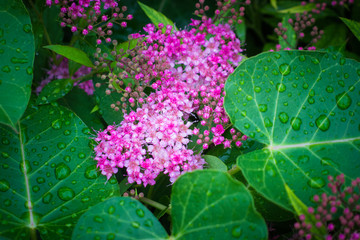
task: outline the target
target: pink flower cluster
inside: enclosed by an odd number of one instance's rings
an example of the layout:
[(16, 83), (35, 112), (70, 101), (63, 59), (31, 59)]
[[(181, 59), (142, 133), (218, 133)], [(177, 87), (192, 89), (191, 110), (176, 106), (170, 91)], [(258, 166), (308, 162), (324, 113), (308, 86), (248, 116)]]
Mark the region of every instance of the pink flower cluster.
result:
[[(41, 81), (40, 85), (36, 88), (35, 92), (39, 95), (44, 86), (51, 82), (52, 80), (61, 79), (65, 79), (70, 78), (69, 72), (69, 68), (68, 59), (63, 57), (62, 61), (57, 65), (52, 62), (50, 63), (51, 69), (46, 72), (46, 78)], [(94, 91), (94, 87), (92, 79), (81, 83), (75, 82), (74, 85), (77, 86), (82, 89), (89, 95), (93, 95)], [(88, 67), (84, 66), (82, 66), (73, 74), (72, 79), (76, 79), (85, 75), (90, 74), (92, 69)], [(61, 59), (62, 57), (59, 55), (57, 55), (57, 59)]]
[[(156, 176), (161, 172), (169, 175), (172, 182), (183, 172), (201, 168), (205, 162), (201, 159), (199, 150), (193, 152), (189, 147), (190, 142), (194, 142), (200, 145), (202, 149), (207, 149), (210, 144), (222, 144), (226, 147), (231, 147), (232, 140), (239, 147), (247, 137), (231, 128), (229, 140), (224, 135), (225, 131), (231, 124), (223, 108), (224, 88), (225, 81), (242, 59), (240, 43), (235, 34), (227, 24), (214, 25), (210, 19), (201, 20), (193, 20), (188, 29), (177, 31), (169, 25), (165, 27), (160, 23), (157, 29), (153, 24), (149, 24), (144, 28), (146, 35), (133, 34), (132, 38), (138, 41), (138, 46), (121, 54), (114, 54), (117, 68), (124, 69), (118, 73), (112, 72), (102, 78), (110, 78), (108, 93), (115, 89), (112, 85), (116, 83), (124, 90), (122, 99), (111, 105), (115, 110), (119, 110), (120, 105), (125, 117), (119, 126), (110, 126), (104, 131), (98, 133), (96, 140), (99, 144), (95, 149), (98, 166), (108, 178), (120, 168), (126, 167), (129, 182), (133, 182), (154, 185)], [(102, 67), (106, 64), (110, 66), (112, 62), (106, 63), (106, 53), (102, 55), (99, 49), (97, 56), (99, 61), (95, 64)], [(199, 119), (197, 126), (189, 119), (195, 114)], [(132, 78), (133, 83), (126, 85), (122, 79)], [(152, 88), (152, 93), (148, 95), (144, 93), (144, 88)]]
[(178, 102), (188, 105), (188, 101), (183, 93), (159, 93), (148, 96), (148, 104), (143, 104), (141, 108), (124, 115), (124, 119), (119, 126), (109, 126), (104, 131), (100, 131), (95, 139), (99, 143), (95, 148), (96, 155), (94, 159), (98, 161), (98, 165), (103, 175), (106, 175), (108, 179), (121, 168), (126, 167), (129, 183), (146, 184), (154, 185), (156, 177), (162, 172), (170, 176), (170, 181), (173, 183), (182, 172), (197, 169), (201, 169), (205, 162), (200, 155), (194, 155), (193, 151), (186, 147), (192, 132), (189, 128), (191, 123), (185, 123), (183, 119), (183, 112), (179, 109)]
[[(80, 31), (84, 35), (94, 32), (98, 37), (97, 44), (101, 44), (101, 38), (105, 39), (106, 42), (110, 43), (111, 41), (112, 29), (115, 23), (124, 28), (127, 26), (127, 20), (133, 19), (132, 15), (126, 15), (127, 7), (125, 6), (119, 7), (117, 0), (50, 0), (46, 0), (46, 4), (50, 7), (53, 4), (62, 6), (61, 7), (59, 16), (62, 20), (60, 24), (62, 27), (69, 26), (72, 32)], [(105, 14), (104, 12), (108, 13), (111, 9), (111, 14)]]
[(313, 226), (309, 223), (309, 219), (306, 219), (305, 215), (300, 216), (300, 222), (295, 223), (295, 227), (298, 231), (298, 239), (307, 239), (305, 240), (313, 239), (313, 235), (312, 228), (325, 228), (326, 232), (326, 236), (315, 236), (322, 239), (331, 240), (335, 239), (344, 240), (346, 239), (351, 240), (360, 240), (360, 177), (352, 181), (351, 186), (345, 187), (344, 188), (345, 178), (343, 173), (334, 179), (331, 175), (329, 178), (329, 182), (328, 187), (331, 189), (332, 195), (328, 195), (324, 192), (321, 196), (315, 195), (313, 200), (318, 204), (317, 208), (308, 207), (308, 212), (315, 217), (316, 221), (315, 226)]

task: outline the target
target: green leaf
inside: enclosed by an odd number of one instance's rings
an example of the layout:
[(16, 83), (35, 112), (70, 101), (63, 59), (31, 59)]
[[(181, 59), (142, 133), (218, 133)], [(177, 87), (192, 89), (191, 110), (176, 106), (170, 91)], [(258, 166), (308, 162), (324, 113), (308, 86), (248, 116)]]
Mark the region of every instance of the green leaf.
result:
[(340, 17), (340, 18), (348, 27), (359, 41), (360, 41), (360, 22), (356, 22), (356, 21), (345, 18)]
[(277, 5), (277, 0), (270, 0), (271, 6), (276, 9), (278, 8)]
[(286, 183), (306, 205), (314, 205), (311, 201), (312, 196), (322, 191), (330, 191), (325, 188), (327, 175), (337, 175), (343, 172), (348, 179), (359, 177), (360, 169), (360, 154), (359, 150), (360, 142), (359, 123), (360, 105), (359, 89), (360, 63), (334, 54), (320, 52), (294, 51), (282, 51), (263, 53), (243, 61), (240, 65), (228, 79), (225, 86), (226, 93), (224, 106), (234, 126), (252, 138), (266, 145), (264, 149), (251, 152), (238, 157), (237, 163), (248, 181), (256, 190), (270, 200), (286, 209), (293, 211), (292, 207), (285, 190)]
[(173, 227), (172, 235), (174, 239), (235, 239), (239, 238), (246, 239), (267, 239), (267, 230), (265, 222), (255, 209), (252, 197), (243, 184), (233, 179), (229, 174), (213, 170), (202, 170), (198, 171), (189, 172), (183, 175), (174, 183), (172, 192), (171, 203), (172, 208), (171, 212)]
[(297, 39), (296, 34), (293, 27), (292, 26), (288, 21), (290, 19), (290, 15), (288, 14), (287, 14), (283, 17), (282, 22), (282, 27), (287, 29), (287, 30), (284, 35), (286, 36), (286, 39), (283, 38), (283, 36), (279, 36), (279, 44), (280, 44), (282, 49), (287, 48), (292, 48), (292, 49), (296, 48), (297, 43)]
[(242, 44), (246, 41), (246, 25), (243, 18), (242, 17), (243, 22), (239, 24), (240, 23), (236, 22), (234, 23), (235, 27), (235, 31), (236, 35)]
[(86, 53), (79, 49), (73, 47), (61, 45), (49, 45), (43, 47), (51, 50), (73, 61), (88, 67), (94, 67), (94, 66), (89, 58), (86, 54)]
[(302, 13), (306, 11), (310, 11), (314, 9), (317, 6), (313, 3), (308, 3), (310, 4), (303, 5), (299, 5), (285, 9), (279, 10), (276, 12), (281, 13), (287, 13), (291, 14), (298, 13)]
[(35, 50), (34, 40), (30, 18), (21, 0), (2, 0), (0, 3), (0, 86), (0, 122), (15, 128), (17, 122), (21, 117), (25, 110), (31, 95), (31, 86), (33, 74), (33, 66)]
[(226, 172), (228, 170), (226, 165), (217, 157), (209, 155), (203, 155), (202, 157), (207, 163), (206, 167), (209, 169), (220, 170), (218, 171)]
[(104, 124), (102, 119), (98, 112), (91, 112), (95, 105), (95, 101), (93, 97), (88, 95), (81, 89), (75, 86), (66, 96), (58, 100), (58, 103), (72, 110), (89, 128), (97, 130), (104, 129)]
[(338, 46), (346, 45), (347, 39), (347, 35), (348, 29), (344, 28), (343, 24), (337, 23), (333, 23), (331, 24), (327, 24), (324, 29), (324, 33), (321, 37), (315, 44), (315, 45), (318, 49), (331, 47), (336, 46), (340, 47)]
[(151, 212), (139, 202), (129, 197), (114, 197), (93, 207), (82, 216), (75, 228), (72, 236), (72, 240), (93, 238), (106, 240), (107, 239), (167, 239), (167, 234), (165, 230)]
[(312, 228), (311, 227), (311, 232), (314, 233), (313, 238), (321, 240), (325, 238), (327, 234), (327, 232), (324, 226), (320, 227), (321, 228), (316, 227), (316, 222), (318, 222), (318, 221), (313, 214), (309, 214), (308, 209), (308, 208), (293, 192), (286, 184), (285, 188), (291, 203), (294, 209), (298, 216), (303, 215), (305, 216), (307, 221), (306, 222), (307, 224), (311, 224)]
[(32, 106), (25, 112), (24, 117), (18, 125), (18, 135), (9, 128), (4, 126), (0, 126), (1, 143), (0, 148), (0, 192), (0, 218), (2, 222), (0, 226), (0, 234), (11, 239), (30, 239), (29, 231), (39, 230), (42, 240), (51, 239), (69, 239), (74, 226), (81, 214), (90, 207), (114, 195), (118, 195), (117, 181), (112, 177), (105, 186), (106, 177), (101, 175), (96, 168), (96, 162), (92, 159), (91, 154), (89, 130), (79, 118), (66, 108), (54, 104), (37, 107)]
[[(163, 14), (148, 6), (138, 1), (138, 5), (139, 4), (141, 8), (149, 18), (153, 24), (157, 27), (159, 23), (163, 23), (165, 27), (166, 26), (169, 25), (174, 26), (174, 23)], [(175, 28), (176, 30), (176, 27)]]
[(46, 104), (54, 101), (64, 96), (72, 89), (73, 85), (73, 81), (70, 79), (60, 79), (52, 81), (51, 82), (44, 86), (44, 87), (38, 97), (36, 104), (40, 105), (42, 104)]

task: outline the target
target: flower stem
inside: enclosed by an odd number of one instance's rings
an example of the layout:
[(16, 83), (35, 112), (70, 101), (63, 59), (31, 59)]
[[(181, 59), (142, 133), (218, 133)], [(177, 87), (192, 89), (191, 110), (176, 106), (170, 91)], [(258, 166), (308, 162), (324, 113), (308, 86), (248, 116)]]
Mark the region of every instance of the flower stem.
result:
[(166, 206), (162, 204), (152, 200), (145, 197), (142, 197), (138, 199), (140, 200), (140, 201), (149, 205), (150, 206), (151, 206), (162, 211), (166, 209), (167, 209), (166, 212), (169, 215), (171, 215), (171, 208)]

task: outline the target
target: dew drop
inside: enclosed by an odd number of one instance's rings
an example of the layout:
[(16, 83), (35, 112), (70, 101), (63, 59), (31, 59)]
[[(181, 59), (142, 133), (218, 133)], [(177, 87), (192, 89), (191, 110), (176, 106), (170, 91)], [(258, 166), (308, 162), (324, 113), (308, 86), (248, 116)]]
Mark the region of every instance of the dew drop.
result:
[(71, 134), (71, 131), (70, 130), (66, 130), (62, 133), (66, 136), (67, 136)]
[(88, 166), (86, 169), (84, 174), (87, 179), (96, 179), (99, 175), (99, 171), (97, 171), (96, 166), (97, 165), (90, 165), (92, 166)]
[(23, 161), (20, 163), (20, 169), (22, 173), (26, 173), (27, 174), (31, 172), (32, 170), (32, 168), (29, 161), (27, 160)]
[(72, 199), (75, 195), (75, 193), (71, 188), (65, 187), (61, 187), (57, 192), (59, 198), (64, 201), (68, 201)]
[(281, 57), (282, 56), (278, 53), (275, 53), (274, 55), (276, 59), (280, 59)]
[(26, 68), (26, 72), (28, 75), (32, 75), (33, 73), (33, 68), (32, 67), (28, 67)]
[(55, 171), (55, 175), (58, 180), (60, 180), (64, 179), (70, 175), (71, 171), (69, 167), (64, 163), (59, 163), (56, 167), (54, 171)]
[(78, 156), (80, 159), (84, 159), (86, 156), (87, 155), (81, 152), (78, 154)]
[(291, 69), (289, 65), (290, 64), (284, 63), (280, 65), (279, 68), (280, 73), (284, 76), (289, 75), (291, 71)]
[(5, 199), (7, 200), (4, 200), (3, 204), (4, 202), (4, 206), (9, 207), (12, 205), (12, 201), (9, 199)]
[(110, 206), (108, 209), (108, 213), (111, 214), (113, 214), (115, 211), (116, 210), (114, 206)]
[(45, 204), (49, 204), (51, 201), (53, 197), (53, 194), (49, 192), (48, 192), (44, 194), (42, 198), (42, 202)]
[(341, 93), (336, 96), (336, 100), (337, 106), (339, 109), (344, 110), (348, 109), (352, 103), (352, 100), (349, 95), (345, 92)]
[(9, 66), (4, 66), (0, 69), (4, 72), (7, 73), (11, 72), (11, 70)]
[(273, 125), (272, 121), (267, 117), (264, 119), (264, 123), (265, 127), (268, 127), (266, 128), (271, 127), (273, 126)]
[(322, 131), (327, 131), (329, 129), (330, 125), (330, 121), (328, 117), (325, 115), (323, 114), (321, 115), (317, 118), (315, 122), (317, 127)]
[(309, 97), (307, 100), (309, 104), (314, 104), (315, 103), (315, 99), (313, 97)]
[(58, 149), (60, 149), (61, 150), (66, 148), (66, 144), (62, 142), (59, 142), (57, 145)]
[(324, 187), (326, 183), (324, 179), (320, 177), (315, 177), (311, 179), (306, 183), (312, 188), (318, 189)]
[(69, 155), (65, 155), (67, 156), (64, 156), (63, 160), (66, 162), (70, 162), (71, 161), (71, 157)]
[(153, 224), (152, 220), (148, 219), (146, 221), (145, 219), (144, 225), (148, 227), (152, 227), (153, 225)]
[(340, 65), (344, 65), (346, 63), (346, 59), (342, 57), (341, 59), (340, 57)]
[(137, 209), (136, 212), (137, 215), (142, 218), (143, 216), (144, 218), (145, 214), (143, 210), (141, 209)]
[(302, 155), (298, 157), (297, 162), (301, 164), (306, 164), (310, 159), (311, 158), (307, 155)]
[(337, 163), (332, 160), (328, 158), (322, 158), (321, 161), (321, 165), (325, 166), (329, 166), (338, 168), (339, 166)]
[(4, 179), (1, 179), (0, 182), (0, 190), (1, 192), (5, 192), (9, 190), (10, 189), (10, 185), (8, 181)]
[(33, 186), (32, 189), (35, 193), (39, 191), (40, 189), (40, 187), (38, 186)]
[(267, 166), (266, 164), (265, 171), (268, 176), (275, 177), (277, 175), (276, 172), (276, 171), (273, 166), (268, 164)]
[(299, 118), (292, 118), (291, 121), (291, 125), (293, 130), (298, 131), (300, 129), (302, 122), (303, 121)]
[(115, 238), (115, 234), (113, 233), (109, 233), (108, 235), (107, 233), (106, 239), (109, 240), (114, 240)]
[(104, 219), (102, 217), (98, 216), (94, 216), (93, 220), (96, 222), (101, 223), (105, 222), (104, 221)]
[(313, 58), (311, 59), (312, 63), (316, 65), (320, 63), (319, 59), (315, 58)]
[(259, 86), (255, 86), (254, 89), (254, 90), (256, 93), (260, 93), (261, 92), (261, 88)]
[(91, 134), (90, 133), (90, 129), (88, 128), (84, 128), (82, 129), (82, 133), (83, 133), (87, 135)]
[(303, 55), (300, 55), (299, 60), (302, 62), (304, 62), (306, 59), (307, 58)]
[(140, 223), (135, 221), (134, 220), (131, 224), (131, 226), (135, 228), (139, 228), (140, 227)]
[(31, 25), (30, 24), (26, 24), (24, 25), (23, 26), (23, 31), (27, 33), (31, 32)]
[(286, 90), (286, 86), (282, 83), (278, 83), (276, 86), (277, 91), (282, 92), (284, 92)]
[(20, 58), (12, 57), (11, 60), (12, 63), (17, 64), (23, 64), (28, 63), (28, 59), (24, 58)]
[(10, 143), (10, 141), (6, 138), (2, 138), (2, 141), (1, 141), (3, 145), (9, 145)]
[(242, 234), (242, 230), (240, 226), (234, 226), (232, 229), (232, 236), (236, 238), (240, 238)]
[(59, 119), (56, 120), (51, 123), (53, 124), (51, 124), (53, 129), (57, 130), (61, 128), (61, 123)]
[(262, 112), (266, 112), (267, 110), (267, 104), (259, 104), (259, 111)]

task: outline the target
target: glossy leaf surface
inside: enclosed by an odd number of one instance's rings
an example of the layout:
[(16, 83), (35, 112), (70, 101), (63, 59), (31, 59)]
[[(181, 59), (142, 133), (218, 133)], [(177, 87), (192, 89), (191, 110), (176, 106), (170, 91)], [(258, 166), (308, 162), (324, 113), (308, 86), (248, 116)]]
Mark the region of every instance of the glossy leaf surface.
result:
[(171, 212), (172, 216), (173, 229), (172, 234), (175, 239), (236, 239), (240, 238), (245, 239), (267, 239), (267, 230), (265, 222), (259, 213), (256, 212), (252, 198), (250, 194), (243, 184), (233, 179), (229, 174), (213, 170), (201, 170), (187, 173), (180, 177), (174, 184), (172, 192), (171, 204), (172, 208)]
[(94, 67), (94, 66), (89, 58), (86, 53), (81, 50), (80, 49), (69, 46), (61, 45), (49, 45), (43, 47), (51, 50), (75, 62), (83, 65), (89, 67)]
[(163, 23), (165, 27), (166, 26), (169, 25), (174, 26), (174, 23), (163, 14), (148, 6), (140, 2), (138, 2), (141, 8), (149, 18), (154, 25), (157, 26), (158, 26), (159, 23)]
[(272, 201), (291, 211), (293, 211), (285, 190), (286, 183), (306, 205), (311, 205), (311, 197), (315, 194), (325, 190), (327, 176), (344, 173), (347, 178), (353, 179), (359, 176), (360, 168), (360, 154), (359, 150), (360, 142), (359, 122), (360, 106), (359, 90), (360, 74), (360, 64), (354, 60), (346, 59), (340, 55), (318, 52), (294, 51), (281, 51), (264, 53), (246, 60), (242, 63), (228, 79), (226, 86), (225, 108), (230, 117), (233, 124), (241, 131), (252, 138), (267, 145), (264, 149), (251, 152), (238, 158), (237, 163), (242, 170), (247, 180), (256, 190)]
[(46, 85), (44, 87), (39, 95), (36, 103), (39, 104), (46, 104), (54, 101), (64, 96), (72, 89), (73, 85), (73, 81), (70, 79), (59, 79), (52, 81)]
[(15, 128), (16, 123), (21, 117), (25, 110), (29, 100), (31, 92), (31, 86), (33, 74), (33, 65), (35, 50), (35, 46), (31, 23), (28, 13), (21, 0), (2, 0), (0, 3), (0, 86), (0, 122)]
[(0, 235), (6, 236), (12, 239), (29, 239), (30, 228), (39, 231), (42, 239), (69, 239), (73, 228), (78, 219), (89, 207), (98, 203), (113, 195), (118, 195), (117, 182), (113, 177), (105, 186), (106, 177), (101, 175), (96, 168), (96, 163), (91, 156), (89, 129), (79, 118), (66, 108), (55, 105), (46, 105), (38, 108), (30, 107), (26, 112), (18, 127), (19, 134), (14, 133), (9, 127), (0, 126), (0, 136), (1, 140), (0, 151), (0, 203), (0, 217), (2, 221), (0, 227)]

